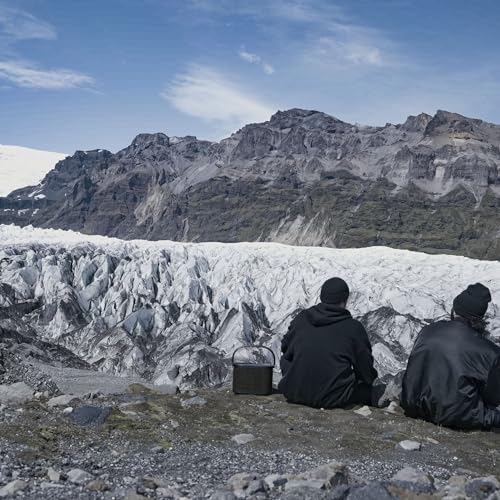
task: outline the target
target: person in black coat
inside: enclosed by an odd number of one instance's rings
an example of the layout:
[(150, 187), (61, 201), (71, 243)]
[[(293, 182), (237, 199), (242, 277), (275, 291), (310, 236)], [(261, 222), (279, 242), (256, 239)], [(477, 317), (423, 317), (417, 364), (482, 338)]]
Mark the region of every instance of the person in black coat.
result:
[(350, 290), (344, 280), (337, 278), (332, 278), (324, 283), (321, 290), (321, 303), (301, 312), (291, 323), (288, 332), (282, 340), (282, 355), (280, 363), (283, 376), (278, 388), (285, 396), (288, 402), (301, 404), (316, 408), (334, 408), (357, 404), (372, 404), (372, 385), (377, 376), (377, 372), (374, 367), (370, 341), (364, 327), (345, 309)]
[(496, 408), (500, 403), (500, 347), (485, 337), (486, 325), (484, 317), (491, 298), (490, 291), (483, 284), (478, 283), (470, 286), (454, 299), (451, 321), (440, 321), (425, 327), (419, 334), (409, 359), (403, 382), (401, 404), (407, 416), (424, 419), (439, 425), (466, 430), (473, 429), (488, 429), (500, 426), (500, 411)]

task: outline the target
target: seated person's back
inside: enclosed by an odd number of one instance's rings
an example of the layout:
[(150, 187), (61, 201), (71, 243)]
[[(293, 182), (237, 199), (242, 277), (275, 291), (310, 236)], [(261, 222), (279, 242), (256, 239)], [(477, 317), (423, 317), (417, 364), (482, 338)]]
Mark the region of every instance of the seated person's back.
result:
[(371, 388), (377, 373), (373, 366), (373, 360), (370, 343), (364, 327), (354, 319), (345, 307), (349, 292), (347, 284), (339, 278), (332, 278), (323, 285), (321, 293), (321, 303), (301, 312), (292, 322), (287, 333), (283, 339), (281, 365), (283, 377), (278, 387), (289, 402), (302, 404), (317, 408), (332, 408), (345, 406), (351, 404), (371, 404)]
[(404, 378), (401, 403), (407, 415), (422, 418), (437, 424), (463, 429), (486, 428), (500, 426), (500, 412), (494, 407), (500, 403), (500, 348), (484, 336), (484, 315), (491, 297), (488, 289), (480, 284), (470, 286), (455, 299), (451, 321), (441, 321), (425, 327), (420, 333), (410, 356)]

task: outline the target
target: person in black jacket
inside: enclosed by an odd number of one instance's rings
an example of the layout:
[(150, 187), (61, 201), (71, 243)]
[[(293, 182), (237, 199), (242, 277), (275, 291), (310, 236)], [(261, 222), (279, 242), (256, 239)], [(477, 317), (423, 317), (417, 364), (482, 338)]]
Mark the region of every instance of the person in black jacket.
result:
[(321, 303), (301, 312), (291, 323), (288, 332), (282, 340), (282, 355), (280, 364), (283, 376), (278, 388), (289, 402), (301, 404), (316, 408), (334, 408), (357, 404), (372, 404), (372, 385), (377, 376), (377, 372), (374, 368), (370, 341), (364, 328), (345, 308), (349, 293), (348, 285), (341, 278), (332, 278), (324, 283), (321, 290)]
[(467, 430), (472, 429), (488, 429), (500, 426), (500, 411), (496, 408), (500, 403), (500, 347), (485, 337), (486, 325), (484, 317), (491, 298), (490, 291), (483, 284), (478, 283), (470, 286), (454, 299), (451, 321), (440, 321), (425, 327), (419, 334), (409, 359), (403, 382), (401, 404), (408, 416), (427, 420), (439, 425)]

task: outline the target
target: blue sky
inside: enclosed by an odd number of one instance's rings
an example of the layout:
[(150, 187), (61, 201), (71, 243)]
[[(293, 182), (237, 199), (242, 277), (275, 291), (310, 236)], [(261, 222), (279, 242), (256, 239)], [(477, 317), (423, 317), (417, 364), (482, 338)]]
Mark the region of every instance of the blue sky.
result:
[(247, 122), (265, 121), (275, 110), (296, 107), (321, 110), (346, 121), (377, 125), (403, 122), (408, 115), (444, 109), (500, 123), (500, 2), (496, 0), (337, 0), (16, 0), (0, 0), (0, 142), (70, 153), (77, 149), (105, 148), (115, 151), (129, 144), (137, 133), (162, 131), (171, 136), (193, 135), (214, 141), (228, 135)]

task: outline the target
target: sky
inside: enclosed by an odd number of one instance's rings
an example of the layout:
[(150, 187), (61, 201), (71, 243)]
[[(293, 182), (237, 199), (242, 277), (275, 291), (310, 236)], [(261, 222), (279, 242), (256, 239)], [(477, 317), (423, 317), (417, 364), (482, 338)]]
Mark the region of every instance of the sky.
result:
[(183, 0), (0, 0), (0, 144), (12, 144), (65, 153), (100, 148), (116, 151), (128, 145), (139, 132), (163, 132), (170, 136), (195, 135), (201, 139), (220, 140), (248, 123), (267, 121), (274, 112), (295, 107), (320, 110), (348, 122), (375, 125), (403, 122), (408, 115), (444, 109), (500, 124), (500, 1), (494, 0)]

